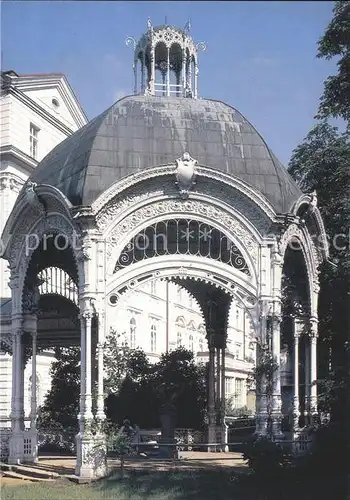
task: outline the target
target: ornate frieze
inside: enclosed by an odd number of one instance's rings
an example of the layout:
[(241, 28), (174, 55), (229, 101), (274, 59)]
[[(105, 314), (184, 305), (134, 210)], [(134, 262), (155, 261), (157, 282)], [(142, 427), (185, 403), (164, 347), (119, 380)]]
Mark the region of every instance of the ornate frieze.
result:
[[(176, 164), (156, 167), (144, 170), (117, 183), (110, 188), (93, 204), (93, 208), (98, 226), (103, 230), (115, 217), (129, 206), (154, 196), (169, 195), (177, 196), (178, 192), (175, 187), (172, 178), (176, 169)], [(195, 186), (191, 192), (200, 195), (208, 195), (233, 207), (249, 220), (263, 235), (268, 232), (275, 214), (264, 199), (250, 187), (243, 182), (218, 171), (196, 165), (196, 171), (197, 177)]]

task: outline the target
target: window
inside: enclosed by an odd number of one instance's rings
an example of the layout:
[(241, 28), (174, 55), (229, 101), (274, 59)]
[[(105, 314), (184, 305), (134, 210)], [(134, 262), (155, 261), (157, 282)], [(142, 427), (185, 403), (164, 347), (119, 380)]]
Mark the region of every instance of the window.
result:
[(152, 323), (151, 330), (151, 352), (155, 353), (156, 351), (156, 326), (153, 324)]
[(243, 379), (237, 378), (236, 377), (235, 384), (235, 400), (236, 398), (235, 405), (238, 409), (239, 408), (243, 406)]
[(181, 347), (182, 343), (182, 334), (181, 332), (177, 332), (177, 347)]
[(194, 351), (194, 344), (193, 335), (190, 335), (189, 338), (189, 349), (192, 351)]
[(136, 345), (136, 322), (135, 318), (132, 318), (130, 321), (130, 329), (129, 344), (130, 348), (134, 349)]
[(33, 124), (31, 122), (30, 127), (30, 155), (35, 159), (37, 158), (38, 154), (38, 136), (40, 129)]
[(233, 392), (233, 378), (231, 377), (226, 377), (225, 380), (225, 393), (226, 397), (229, 397)]

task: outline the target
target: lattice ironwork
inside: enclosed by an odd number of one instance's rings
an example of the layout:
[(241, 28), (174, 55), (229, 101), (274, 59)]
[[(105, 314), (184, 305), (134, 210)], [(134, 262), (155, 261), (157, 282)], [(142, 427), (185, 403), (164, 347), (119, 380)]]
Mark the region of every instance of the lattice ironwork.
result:
[(39, 286), (39, 292), (41, 295), (52, 294), (60, 295), (70, 300), (77, 305), (78, 301), (78, 290), (77, 286), (72, 279), (66, 272), (61, 269), (57, 267), (48, 267), (41, 271), (38, 275), (38, 277), (41, 282)]
[(178, 254), (204, 257), (219, 261), (235, 268), (250, 276), (249, 268), (242, 254), (235, 244), (226, 237), (222, 232), (206, 223), (200, 222), (196, 220), (180, 219), (171, 219), (166, 221), (157, 222), (141, 231), (125, 246), (119, 257), (116, 265), (114, 271), (115, 272), (129, 265), (143, 260), (149, 258), (161, 256)]

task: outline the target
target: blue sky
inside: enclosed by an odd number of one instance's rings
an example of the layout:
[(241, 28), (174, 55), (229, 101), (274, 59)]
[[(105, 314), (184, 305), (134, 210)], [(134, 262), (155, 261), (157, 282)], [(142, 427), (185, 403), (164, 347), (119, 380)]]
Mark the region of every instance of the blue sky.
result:
[(207, 41), (207, 51), (200, 53), (199, 96), (222, 100), (234, 106), (247, 117), (263, 136), (271, 148), (284, 164), (288, 163), (293, 149), (300, 143), (312, 126), (325, 78), (335, 72), (335, 62), (316, 59), (317, 48), (316, 43), (332, 17), (333, 2), (303, 2), (271, 1), (221, 2), (217, 1), (199, 2), (151, 2), (55, 1), (23, 2), (6, 1), (1, 7), (3, 70), (12, 69), (19, 73), (61, 72), (66, 75), (89, 119), (100, 113), (120, 97), (132, 93), (132, 50), (125, 45), (126, 36), (138, 38), (146, 30), (147, 18), (151, 17), (153, 25), (163, 24), (166, 15), (168, 23), (182, 27), (191, 18), (191, 33), (195, 41)]

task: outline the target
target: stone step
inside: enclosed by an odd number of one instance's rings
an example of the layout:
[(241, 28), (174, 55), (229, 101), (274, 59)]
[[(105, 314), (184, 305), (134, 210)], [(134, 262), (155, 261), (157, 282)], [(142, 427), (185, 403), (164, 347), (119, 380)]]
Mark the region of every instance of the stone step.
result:
[(61, 476), (58, 473), (40, 468), (37, 468), (30, 465), (13, 465), (1, 463), (0, 466), (1, 470), (5, 472), (5, 473), (9, 471), (17, 473), (22, 475), (40, 479), (57, 479)]
[(33, 482), (52, 482), (55, 480), (54, 479), (35, 477), (18, 473), (10, 470), (7, 470), (2, 472), (2, 476), (5, 477), (14, 479), (18, 479)]

